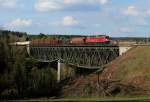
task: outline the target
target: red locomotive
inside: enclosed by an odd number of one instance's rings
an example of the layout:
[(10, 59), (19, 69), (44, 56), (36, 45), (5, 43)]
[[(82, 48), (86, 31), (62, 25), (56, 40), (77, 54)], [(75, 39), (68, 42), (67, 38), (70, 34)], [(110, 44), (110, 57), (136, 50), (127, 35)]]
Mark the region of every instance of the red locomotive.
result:
[(91, 44), (95, 43), (108, 44), (110, 42), (109, 37), (110, 36), (103, 36), (99, 37), (82, 37), (76, 38), (72, 38), (70, 41), (71, 44)]
[(90, 45), (97, 44), (95, 45), (105, 44), (109, 44), (110, 40), (109, 41), (109, 36), (102, 36), (98, 37), (76, 37), (69, 39), (70, 40), (66, 43), (65, 41), (57, 39), (56, 40), (50, 39), (35, 40), (31, 41), (31, 45), (43, 46), (58, 45)]
[(86, 38), (85, 42), (88, 43), (105, 43), (109, 42), (109, 36), (104, 36), (100, 37), (90, 38)]
[(71, 44), (81, 44), (85, 43), (83, 44), (90, 43), (107, 43), (111, 40), (109, 40), (109, 36), (102, 36), (100, 37), (91, 37), (93, 38), (89, 37), (84, 37), (76, 38), (72, 38), (70, 41)]

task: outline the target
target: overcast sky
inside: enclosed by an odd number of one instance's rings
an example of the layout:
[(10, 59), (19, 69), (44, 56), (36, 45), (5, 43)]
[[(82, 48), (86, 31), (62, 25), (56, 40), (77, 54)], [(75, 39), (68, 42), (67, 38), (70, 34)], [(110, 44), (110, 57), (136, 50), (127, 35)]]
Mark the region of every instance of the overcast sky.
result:
[(52, 34), (82, 34), (86, 35), (99, 34), (106, 34), (112, 36), (150, 36), (150, 0), (0, 0), (0, 27), (3, 27), (4, 29), (16, 31), (20, 31), (27, 32), (33, 34), (45, 33)]

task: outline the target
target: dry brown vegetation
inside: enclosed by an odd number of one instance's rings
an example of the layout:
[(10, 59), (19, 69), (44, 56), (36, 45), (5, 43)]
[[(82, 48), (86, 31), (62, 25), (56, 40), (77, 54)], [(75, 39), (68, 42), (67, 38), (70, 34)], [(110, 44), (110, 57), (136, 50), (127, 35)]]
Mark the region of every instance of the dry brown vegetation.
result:
[(102, 72), (98, 71), (97, 72), (85, 77), (83, 76), (80, 77), (75, 79), (75, 80), (68, 82), (67, 85), (65, 85), (62, 91), (63, 97), (98, 97), (103, 96), (101, 97), (110, 96), (112, 97), (117, 96), (145, 96), (150, 94), (150, 50), (150, 46), (137, 46), (139, 47), (135, 47), (123, 55), (119, 57), (115, 60), (107, 65), (105, 69)]

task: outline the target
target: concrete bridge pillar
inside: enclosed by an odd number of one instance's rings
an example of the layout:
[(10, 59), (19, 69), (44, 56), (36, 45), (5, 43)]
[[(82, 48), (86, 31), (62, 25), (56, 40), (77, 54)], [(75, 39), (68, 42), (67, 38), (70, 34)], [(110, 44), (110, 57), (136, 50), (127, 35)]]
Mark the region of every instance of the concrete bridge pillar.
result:
[(30, 57), (30, 45), (28, 45), (30, 44), (26, 45), (27, 52)]
[(57, 62), (57, 82), (60, 82), (61, 76), (61, 63), (59, 59)]
[(58, 84), (60, 81), (65, 79), (68, 78), (75, 76), (75, 69), (69, 65), (65, 63), (62, 63), (61, 60), (58, 60), (57, 63), (57, 80)]

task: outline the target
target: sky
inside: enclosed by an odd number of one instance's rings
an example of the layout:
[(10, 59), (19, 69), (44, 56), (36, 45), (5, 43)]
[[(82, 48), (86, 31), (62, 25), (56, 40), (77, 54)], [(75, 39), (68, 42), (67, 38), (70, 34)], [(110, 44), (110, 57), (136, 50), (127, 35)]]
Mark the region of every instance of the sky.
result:
[(85, 35), (99, 35), (104, 34), (115, 37), (150, 37), (150, 0), (0, 0), (0, 29), (2, 29), (16, 31), (26, 32), (30, 34), (37, 34), (41, 33), (50, 34), (67, 34), (65, 35), (75, 34), (80, 35), (78, 34)]

